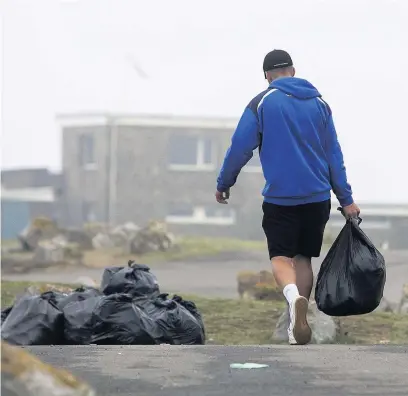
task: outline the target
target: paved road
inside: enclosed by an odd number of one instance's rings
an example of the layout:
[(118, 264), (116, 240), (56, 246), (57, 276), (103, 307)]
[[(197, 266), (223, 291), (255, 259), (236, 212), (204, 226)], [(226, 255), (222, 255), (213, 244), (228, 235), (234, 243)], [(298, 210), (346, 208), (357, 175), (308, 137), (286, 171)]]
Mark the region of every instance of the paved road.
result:
[[(408, 346), (374, 346), (366, 347), (327, 345), (322, 346), (315, 345), (304, 347), (274, 346), (269, 347), (263, 346), (230, 347), (214, 346), (197, 347), (143, 346), (104, 347), (100, 346), (72, 347), (27, 347), (43, 360), (56, 366), (66, 368), (95, 387), (99, 396), (188, 396), (200, 396), (223, 395), (230, 396), (267, 395), (326, 396), (373, 395), (382, 396), (407, 395), (408, 383), (407, 369), (408, 365)], [(230, 369), (230, 363), (258, 362), (270, 366), (266, 368), (247, 370)]]
[[(175, 262), (153, 265), (152, 270), (158, 278), (161, 288), (165, 292), (177, 292), (187, 294), (193, 294), (211, 297), (220, 297), (233, 298), (237, 297), (237, 291), (236, 274), (242, 270), (253, 270), (258, 271), (262, 269), (270, 270), (270, 266), (266, 251), (264, 252), (254, 252), (241, 257), (237, 256), (230, 259), (226, 258), (209, 260), (186, 262)], [(391, 301), (398, 302), (400, 298), (403, 284), (408, 282), (408, 252), (394, 253), (385, 254), (387, 265), (387, 281), (384, 296)], [(72, 283), (77, 281), (79, 277), (84, 276), (94, 279), (99, 282), (103, 270), (86, 268), (80, 269), (70, 269), (51, 271), (32, 272), (28, 274), (14, 275), (3, 274), (1, 279), (39, 281)], [(313, 265), (316, 275), (321, 263), (321, 259), (316, 259)]]

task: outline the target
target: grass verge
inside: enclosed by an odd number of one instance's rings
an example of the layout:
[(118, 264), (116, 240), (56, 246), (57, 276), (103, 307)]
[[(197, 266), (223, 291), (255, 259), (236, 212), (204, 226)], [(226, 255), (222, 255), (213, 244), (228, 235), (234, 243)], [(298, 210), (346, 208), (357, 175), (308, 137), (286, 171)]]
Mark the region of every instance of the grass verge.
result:
[(93, 250), (85, 252), (84, 261), (85, 265), (92, 267), (105, 267), (112, 264), (112, 257), (116, 260), (127, 261), (130, 257), (138, 262), (146, 264), (150, 264), (173, 261), (181, 261), (190, 259), (202, 259), (214, 257), (223, 253), (229, 253), (233, 254), (241, 252), (247, 252), (264, 250), (266, 252), (266, 241), (250, 241), (233, 239), (221, 238), (189, 237), (179, 239), (177, 248), (162, 252), (151, 252), (143, 255), (125, 254), (118, 248), (106, 250)]
[[(274, 343), (272, 336), (276, 323), (284, 307), (284, 303), (271, 301), (243, 301), (232, 299), (213, 299), (194, 296), (182, 296), (185, 298), (194, 301), (203, 315), (208, 339), (211, 344), (234, 345), (253, 344), (257, 345)], [(342, 318), (341, 323), (342, 336), (338, 343), (353, 344), (375, 344), (382, 343), (405, 344), (408, 340), (408, 315), (401, 315), (389, 313), (373, 313), (366, 315)], [(12, 304), (15, 296), (23, 292), (26, 287), (33, 285), (43, 290), (49, 288), (50, 284), (38, 283), (1, 281), (1, 304), (3, 308)], [(66, 285), (54, 285), (58, 287), (66, 287)]]
[(251, 241), (234, 239), (220, 238), (188, 237), (179, 240), (179, 248), (165, 252), (157, 252), (149, 253), (139, 257), (147, 260), (162, 257), (167, 260), (179, 260), (190, 257), (199, 257), (216, 255), (225, 252), (232, 252), (255, 251), (266, 248), (266, 241)]

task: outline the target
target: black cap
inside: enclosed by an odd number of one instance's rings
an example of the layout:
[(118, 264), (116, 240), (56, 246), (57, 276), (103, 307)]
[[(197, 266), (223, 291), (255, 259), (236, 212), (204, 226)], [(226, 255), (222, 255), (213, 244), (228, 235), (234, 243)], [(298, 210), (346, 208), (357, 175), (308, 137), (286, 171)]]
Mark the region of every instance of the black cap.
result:
[(270, 70), (287, 67), (289, 66), (293, 66), (293, 63), (290, 55), (286, 51), (282, 50), (275, 49), (267, 54), (264, 59), (263, 66), (263, 71), (266, 72)]

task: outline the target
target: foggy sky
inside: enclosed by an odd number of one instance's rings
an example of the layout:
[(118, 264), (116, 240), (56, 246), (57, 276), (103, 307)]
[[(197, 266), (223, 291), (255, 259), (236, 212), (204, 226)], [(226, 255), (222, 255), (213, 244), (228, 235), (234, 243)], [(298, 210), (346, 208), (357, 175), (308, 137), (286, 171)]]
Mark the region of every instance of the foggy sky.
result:
[[(265, 54), (275, 48), (287, 49), (291, 54), (299, 77), (310, 80), (330, 104), (345, 157), (349, 177), (357, 201), (408, 202), (408, 183), (406, 158), (408, 154), (407, 99), (408, 85), (406, 75), (408, 69), (407, 40), (408, 5), (406, 0), (327, 0), (257, 1), (209, 0), (202, 2), (187, 0), (156, 0), (151, 2), (138, 0), (3, 0), (2, 123), (2, 168), (47, 166), (59, 170), (61, 162), (60, 138), (54, 119), (56, 112), (96, 111), (233, 116), (238, 118), (251, 98), (265, 88), (261, 64)], [(129, 61), (129, 57), (144, 71), (138, 74)]]

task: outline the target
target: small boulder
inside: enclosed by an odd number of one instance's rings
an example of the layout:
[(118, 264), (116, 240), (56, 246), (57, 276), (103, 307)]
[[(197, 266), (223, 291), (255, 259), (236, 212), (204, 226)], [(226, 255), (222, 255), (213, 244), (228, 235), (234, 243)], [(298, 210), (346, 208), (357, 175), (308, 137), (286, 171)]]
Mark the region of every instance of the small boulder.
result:
[(272, 273), (268, 271), (263, 270), (259, 272), (245, 271), (238, 272), (237, 281), (238, 285), (237, 290), (240, 298), (260, 300), (266, 300), (283, 301), (284, 297), (282, 291), (277, 285)]
[(97, 235), (92, 238), (92, 244), (94, 249), (106, 249), (114, 247), (114, 244), (111, 239), (107, 234), (102, 233), (98, 233)]
[(48, 241), (41, 241), (35, 249), (34, 253), (33, 262), (37, 264), (47, 264), (60, 263), (64, 261), (64, 248), (56, 244), (51, 241), (47, 240)]
[(403, 285), (402, 295), (398, 306), (398, 313), (403, 314), (408, 314), (408, 283), (407, 283)]
[(71, 374), (65, 370), (57, 369), (40, 361), (40, 360), (21, 348), (12, 346), (3, 341), (1, 343), (1, 396), (37, 396), (41, 395), (54, 396), (95, 396), (96, 394), (88, 385), (78, 380)]
[[(311, 302), (309, 305), (308, 316), (308, 321), (312, 331), (312, 337), (311, 344), (326, 344), (333, 343), (336, 339), (338, 332), (338, 326), (332, 317), (329, 316), (318, 310), (315, 302)], [(289, 309), (287, 307), (280, 317), (277, 323), (274, 334), (274, 339), (277, 341), (288, 342), (288, 335), (287, 330), (289, 326)]]
[(400, 306), (399, 311), (400, 314), (406, 314), (404, 315), (408, 314), (408, 301), (406, 302)]
[(397, 312), (398, 308), (396, 303), (388, 301), (385, 297), (383, 297), (379, 305), (375, 310), (375, 312), (391, 312), (389, 313)]

